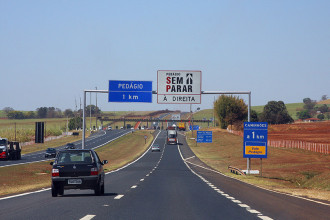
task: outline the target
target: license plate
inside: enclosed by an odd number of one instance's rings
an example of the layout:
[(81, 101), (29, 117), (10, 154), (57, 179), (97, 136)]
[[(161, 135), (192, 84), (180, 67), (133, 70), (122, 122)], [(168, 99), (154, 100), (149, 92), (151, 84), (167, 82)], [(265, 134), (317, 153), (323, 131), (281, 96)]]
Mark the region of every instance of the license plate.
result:
[(80, 179), (69, 179), (68, 182), (68, 184), (82, 184), (82, 180)]

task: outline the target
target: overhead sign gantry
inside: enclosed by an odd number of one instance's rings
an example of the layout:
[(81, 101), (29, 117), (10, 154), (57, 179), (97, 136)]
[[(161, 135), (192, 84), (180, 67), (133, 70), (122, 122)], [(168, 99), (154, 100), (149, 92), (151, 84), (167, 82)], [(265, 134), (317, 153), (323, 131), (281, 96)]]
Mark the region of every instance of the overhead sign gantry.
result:
[[(251, 91), (201, 91), (201, 71), (195, 71), (197, 70), (189, 71), (167, 70), (158, 70), (157, 73), (157, 91), (152, 91), (152, 94), (157, 94), (157, 104), (201, 104), (201, 95), (204, 94), (214, 95), (229, 94), (246, 94), (249, 96), (248, 103), (248, 121), (250, 121), (251, 101)], [(144, 98), (139, 98), (143, 96), (136, 96), (135, 92), (139, 91), (127, 91), (127, 85), (137, 81), (117, 81), (126, 83), (126, 86), (119, 86), (119, 82), (117, 86), (121, 87), (121, 91), (116, 92), (122, 92), (119, 96), (119, 98), (114, 98), (118, 102), (138, 102), (135, 100), (144, 100)], [(85, 145), (85, 136), (86, 126), (85, 119), (86, 97), (86, 92), (93, 93), (109, 93), (110, 96), (110, 91), (106, 90), (84, 90), (84, 94), (83, 123), (83, 128), (82, 149)], [(247, 169), (250, 170), (250, 158), (247, 158)], [(110, 100), (114, 97), (108, 97), (110, 102)], [(141, 90), (140, 92), (147, 92)], [(150, 103), (153, 101), (151, 99)], [(128, 84), (125, 82), (129, 82)], [(110, 82), (109, 85), (110, 88)]]

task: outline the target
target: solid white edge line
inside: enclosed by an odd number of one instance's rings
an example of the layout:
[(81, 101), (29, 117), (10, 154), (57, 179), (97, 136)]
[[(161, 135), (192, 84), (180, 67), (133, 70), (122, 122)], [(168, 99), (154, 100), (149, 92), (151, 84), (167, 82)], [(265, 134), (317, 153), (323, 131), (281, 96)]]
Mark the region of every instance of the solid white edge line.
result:
[(289, 194), (288, 193), (280, 192), (269, 189), (268, 189), (255, 185), (242, 181), (233, 177), (228, 176), (218, 171), (207, 168), (200, 165), (198, 165), (188, 161), (185, 161), (185, 162), (198, 167), (214, 172), (224, 176), (241, 182), (255, 187), (275, 193), (289, 196), (305, 200), (316, 203), (328, 206), (330, 206), (330, 204), (325, 203), (318, 201), (313, 200), (311, 199), (298, 196)]
[[(0, 202), (2, 200), (13, 198), (14, 198), (27, 195), (41, 192), (46, 191), (52, 189), (50, 188), (45, 188), (47, 189), (43, 189), (31, 192), (24, 193), (11, 196), (7, 196), (7, 197), (0, 198)], [(129, 133), (130, 133), (129, 131), (128, 133), (124, 133), (124, 134), (109, 141), (104, 144), (98, 146), (97, 148), (102, 146), (106, 144), (111, 142), (112, 141)], [(22, 164), (34, 163), (36, 162), (29, 162), (28, 163), (24, 163)], [(14, 164), (17, 165), (23, 165), (21, 164)], [(43, 162), (41, 161), (35, 161), (38, 162)], [(42, 161), (46, 161), (48, 160), (44, 160)], [(15, 165), (10, 165), (13, 166)]]
[(37, 191), (29, 192), (16, 195), (6, 197), (2, 198), (0, 198), (0, 202), (2, 200), (13, 198), (14, 198), (18, 197), (32, 194), (41, 192), (46, 191), (51, 189), (49, 188), (45, 188), (47, 189), (42, 189)]
[[(5, 167), (20, 165), (28, 164), (33, 163), (48, 161), (53, 160), (53, 158), (49, 158), (51, 159), (47, 159), (35, 161), (28, 162), (15, 164), (3, 165), (5, 166), (0, 166), (0, 168)], [(88, 142), (98, 137), (104, 136), (106, 133), (106, 131), (103, 135), (99, 135), (94, 137), (90, 137), (92, 138), (88, 140)], [(38, 153), (35, 155), (44, 154), (42, 153)], [(102, 146), (104, 145), (101, 145), (98, 147)], [(24, 154), (21, 156), (25, 156)], [(34, 158), (36, 157), (31, 157)], [(27, 154), (26, 156), (28, 156)]]
[[(182, 159), (182, 160), (190, 171), (194, 174), (200, 178), (202, 177), (202, 176), (198, 174), (193, 170), (192, 171), (192, 167), (191, 169), (188, 164), (189, 162), (184, 160), (183, 156), (180, 149), (179, 145), (177, 145), (178, 149), (179, 152)], [(229, 195), (225, 197), (231, 197)], [(231, 198), (233, 198), (232, 196)], [(240, 205), (239, 203), (238, 205)], [(256, 211), (255, 209), (254, 211)]]

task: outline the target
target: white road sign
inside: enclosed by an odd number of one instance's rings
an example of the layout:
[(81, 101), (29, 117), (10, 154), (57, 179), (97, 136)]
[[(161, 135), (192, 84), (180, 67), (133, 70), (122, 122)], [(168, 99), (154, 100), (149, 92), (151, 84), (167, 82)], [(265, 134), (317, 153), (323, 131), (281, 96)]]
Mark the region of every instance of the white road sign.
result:
[(157, 100), (158, 104), (201, 104), (201, 71), (191, 71), (169, 70), (158, 70), (157, 73)]

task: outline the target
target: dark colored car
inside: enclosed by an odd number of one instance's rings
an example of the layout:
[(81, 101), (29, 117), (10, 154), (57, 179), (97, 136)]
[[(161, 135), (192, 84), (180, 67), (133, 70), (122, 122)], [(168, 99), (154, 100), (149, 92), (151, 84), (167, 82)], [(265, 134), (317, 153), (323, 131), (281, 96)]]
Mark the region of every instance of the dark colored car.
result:
[(75, 145), (72, 143), (68, 143), (65, 148), (66, 149), (75, 149)]
[(56, 154), (57, 152), (55, 148), (47, 148), (45, 154), (45, 158), (51, 157), (52, 158), (56, 157)]
[(71, 150), (65, 150), (59, 151), (54, 162), (49, 163), (53, 165), (52, 172), (52, 181), (51, 192), (53, 197), (56, 197), (58, 195), (63, 195), (65, 189), (91, 189), (95, 191), (95, 195), (100, 195), (104, 194), (104, 181), (105, 173), (104, 175), (103, 165), (109, 162), (106, 160), (101, 161), (97, 154), (94, 150), (79, 149)]

